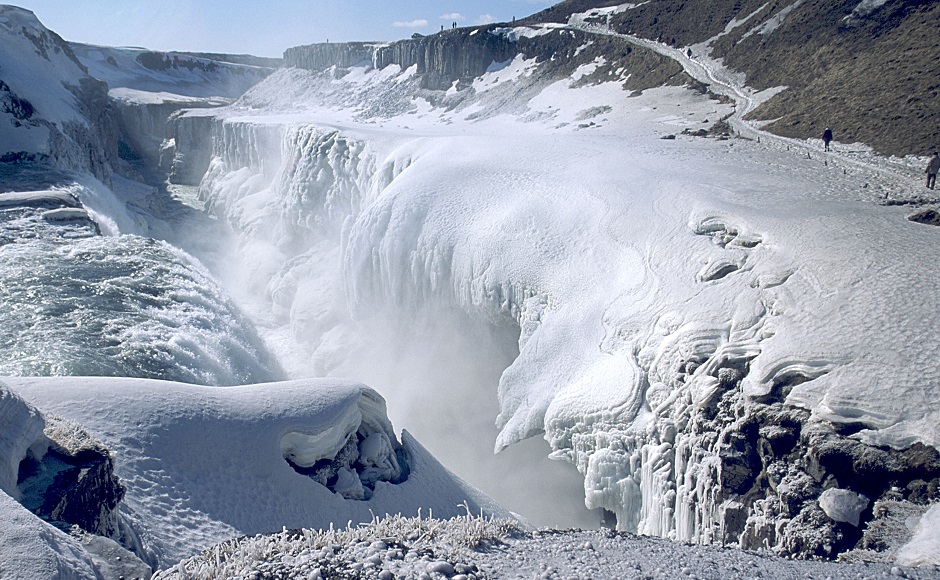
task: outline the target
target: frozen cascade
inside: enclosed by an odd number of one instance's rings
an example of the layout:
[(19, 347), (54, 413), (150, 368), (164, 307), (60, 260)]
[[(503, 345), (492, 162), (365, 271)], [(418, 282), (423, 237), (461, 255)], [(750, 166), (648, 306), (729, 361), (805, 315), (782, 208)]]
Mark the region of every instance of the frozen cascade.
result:
[[(200, 190), (209, 207), (232, 226), (239, 237), (238, 259), (243, 278), (232, 286), (263, 298), (263, 304), (247, 308), (261, 313), (263, 332), (291, 376), (340, 376), (360, 380), (381, 390), (392, 403), (391, 418), (436, 445), (435, 454), (451, 453), (452, 468), (485, 488), (507, 491), (517, 498), (532, 498), (529, 486), (537, 485), (560, 498), (568, 525), (595, 526), (600, 516), (588, 513), (580, 503), (580, 479), (572, 469), (545, 459), (549, 450), (530, 441), (494, 458), (485, 438), (467, 434), (484, 432), (495, 438), (493, 418), (498, 412), (495, 396), (481, 397), (476, 392), (497, 383), (499, 374), (514, 358), (520, 330), (509, 311), (523, 312), (535, 322), (540, 299), (516, 306), (520, 296), (531, 296), (531, 291), (504, 284), (497, 277), (451, 276), (449, 250), (412, 255), (417, 262), (404, 267), (384, 260), (380, 247), (407, 248), (421, 232), (419, 211), (404, 220), (388, 215), (383, 205), (397, 195), (391, 188), (423, 152), (417, 142), (375, 143), (350, 132), (315, 126), (234, 118), (215, 121), (215, 154)], [(497, 473), (524, 465), (531, 471), (508, 487)], [(372, 248), (366, 235), (378, 235), (388, 233)], [(428, 272), (431, 286), (419, 286)], [(480, 469), (489, 462), (502, 466)], [(455, 425), (445, 428), (451, 415)], [(458, 286), (463, 298), (454, 298)]]
[[(806, 409), (849, 371), (871, 377), (885, 373), (866, 360), (852, 360), (826, 346), (793, 348), (792, 336), (820, 336), (815, 318), (805, 316), (797, 298), (819, 284), (787, 254), (763, 242), (775, 226), (753, 227), (767, 217), (753, 210), (730, 212), (703, 192), (692, 209), (668, 206), (672, 237), (692, 254), (678, 269), (672, 252), (642, 256), (637, 241), (621, 244), (615, 266), (601, 256), (573, 257), (557, 249), (590, 246), (596, 227), (581, 222), (601, 210), (565, 207), (563, 188), (520, 174), (518, 168), (537, 163), (519, 146), (511, 159), (462, 160), (470, 139), (402, 139), (310, 124), (235, 117), (216, 119), (214, 157), (200, 190), (212, 208), (238, 232), (250, 290), (264, 297), (275, 327), (289, 328), (289, 341), (304, 346), (293, 353), (296, 373), (345, 373), (378, 386), (383, 383), (351, 373), (347, 361), (363, 346), (363, 323), (384, 310), (414, 326), (422, 314), (457, 310), (477, 325), (515, 329), (519, 353), (499, 378), (499, 449), (544, 432), (554, 458), (568, 460), (582, 472), (586, 505), (615, 513), (619, 529), (697, 542), (736, 543), (753, 548), (769, 546), (814, 557), (845, 549), (861, 532), (826, 517), (815, 498), (834, 482), (872, 498), (887, 491), (858, 489), (866, 447), (851, 452), (849, 473), (839, 472), (834, 448), (856, 445), (831, 428), (823, 429)], [(921, 477), (898, 456), (885, 454), (892, 477), (903, 486)], [(639, 241), (653, 234), (642, 222), (610, 224), (612, 235)], [(610, 284), (620, 295), (597, 295), (591, 271), (618, 272)], [(526, 194), (506, 198), (502, 186), (525, 179)], [(877, 425), (877, 412), (848, 410), (852, 420)], [(634, 199), (640, 212), (658, 201), (640, 196)], [(598, 193), (584, 194), (585, 203), (604, 207)], [(602, 324), (585, 329), (585, 316), (596, 317)], [(869, 437), (891, 440), (890, 432), (870, 432)], [(498, 256), (524, 252), (511, 263)], [(538, 153), (563, 164), (551, 150)], [(835, 411), (825, 417), (845, 422)], [(860, 403), (844, 398), (848, 409)]]
[[(376, 368), (401, 355), (398, 343), (369, 342), (382, 317), (391, 337), (420, 334), (428, 318), (460, 317), (457, 333), (475, 324), (516, 343), (502, 353), (513, 358), (500, 370), (497, 450), (543, 434), (554, 458), (567, 460), (581, 472), (587, 506), (614, 512), (618, 528), (692, 541), (775, 547), (790, 553), (825, 557), (844, 549), (862, 533), (854, 525), (829, 518), (816, 500), (825, 489), (837, 487), (877, 500), (897, 486), (910, 496), (940, 475), (934, 447), (940, 443), (935, 418), (936, 395), (922, 387), (937, 380), (934, 334), (926, 313), (940, 309), (930, 276), (910, 256), (922, 251), (927, 232), (899, 226), (879, 208), (859, 203), (848, 192), (869, 188), (862, 178), (794, 164), (792, 156), (730, 144), (660, 144), (650, 131), (699, 122), (723, 109), (705, 96), (665, 89), (624, 103), (619, 83), (580, 84), (565, 79), (546, 85), (537, 61), (513, 62), (437, 95), (413, 91), (413, 72), (364, 65), (312, 75), (292, 68), (273, 75), (215, 121), (215, 151), (201, 194), (238, 234), (247, 289), (264, 300), (265, 333), (299, 374), (347, 374), (381, 389), (395, 405), (402, 393), (387, 392), (384, 377), (358, 375), (349, 361), (359, 355)], [(900, 278), (925, 291), (915, 299), (898, 296), (889, 282)], [(596, 58), (568, 76), (583, 79), (603, 63)], [(402, 108), (376, 110), (386, 95), (397, 95)], [(681, 107), (682, 116), (654, 112), (666, 102)], [(636, 147), (626, 147), (620, 126), (637, 133)], [(486, 119), (519, 114), (518, 124)], [(897, 357), (897, 345), (922, 345)], [(445, 390), (454, 377), (442, 376), (438, 390)], [(588, 104), (608, 103), (596, 116)], [(494, 91), (514, 98), (511, 108)], [(930, 451), (903, 451), (916, 443)]]

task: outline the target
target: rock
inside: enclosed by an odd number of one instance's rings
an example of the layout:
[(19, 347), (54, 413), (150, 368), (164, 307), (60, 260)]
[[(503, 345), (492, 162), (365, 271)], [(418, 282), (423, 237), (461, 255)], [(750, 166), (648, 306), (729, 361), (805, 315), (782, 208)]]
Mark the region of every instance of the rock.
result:
[(17, 486), (22, 498), (21, 503), (36, 514), (50, 521), (74, 525), (87, 532), (109, 537), (119, 533), (117, 506), (123, 498), (125, 490), (114, 474), (112, 460), (107, 449), (78, 425), (55, 417), (46, 417), (47, 424), (44, 432), (50, 443), (47, 452), (40, 456), (31, 452), (20, 462)]
[(445, 576), (450, 577), (455, 574), (454, 566), (445, 561), (435, 561), (437, 562), (432, 562), (427, 565), (427, 572), (441, 574)]
[(925, 224), (927, 225), (940, 226), (940, 213), (932, 209), (928, 209), (910, 216), (906, 219), (910, 221)]
[(831, 488), (824, 491), (819, 498), (819, 505), (828, 516), (835, 521), (847, 523), (857, 527), (859, 523), (860, 515), (868, 506), (870, 502), (866, 496), (852, 491), (835, 488)]

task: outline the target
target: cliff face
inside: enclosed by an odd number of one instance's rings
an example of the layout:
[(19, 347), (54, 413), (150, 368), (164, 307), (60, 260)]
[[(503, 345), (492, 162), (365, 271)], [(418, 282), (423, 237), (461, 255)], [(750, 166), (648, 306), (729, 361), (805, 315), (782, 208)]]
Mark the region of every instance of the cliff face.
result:
[(580, 66), (600, 58), (604, 61), (596, 75), (606, 80), (609, 71), (620, 70), (626, 80), (624, 86), (626, 90), (637, 91), (667, 84), (685, 84), (692, 81), (678, 64), (663, 56), (612, 37), (589, 38), (582, 32), (565, 30), (529, 37), (512, 34), (512, 30), (496, 25), (448, 30), (433, 35), (385, 44), (360, 43), (318, 44), (290, 48), (285, 54), (285, 66), (320, 72), (334, 66), (342, 69), (366, 62), (379, 69), (398, 64), (403, 70), (415, 66), (421, 89), (448, 90), (456, 81), (469, 81), (485, 73), (490, 67), (504, 63), (519, 55), (543, 65), (546, 77), (565, 78)]
[(365, 62), (372, 62), (377, 48), (384, 45), (376, 43), (354, 42), (345, 43), (324, 43), (294, 47), (287, 49), (284, 54), (284, 66), (302, 68), (307, 70), (318, 71), (324, 70), (334, 65), (343, 68), (347, 68)]
[(66, 42), (41, 24), (31, 12), (12, 6), (0, 6), (0, 61), (5, 63), (0, 73), (0, 162), (43, 161), (61, 169), (87, 171), (107, 183), (114, 163), (117, 159), (116, 130), (107, 96), (107, 85), (90, 76)]
[(458, 79), (475, 77), (485, 72), (492, 63), (511, 59), (518, 51), (517, 45), (502, 36), (490, 34), (494, 26), (473, 29), (465, 28), (445, 31), (435, 35), (404, 40), (388, 44), (368, 43), (331, 43), (302, 46), (288, 49), (284, 56), (285, 65), (315, 71), (324, 70), (332, 66), (346, 68), (369, 61), (375, 68), (382, 68), (394, 64), (406, 69), (416, 65), (418, 74), (422, 76), (422, 88), (445, 89)]

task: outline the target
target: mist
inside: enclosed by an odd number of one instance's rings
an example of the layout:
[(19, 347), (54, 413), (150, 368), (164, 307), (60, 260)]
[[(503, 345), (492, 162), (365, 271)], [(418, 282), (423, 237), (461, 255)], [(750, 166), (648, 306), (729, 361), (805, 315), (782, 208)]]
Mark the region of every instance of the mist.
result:
[(518, 355), (519, 328), (511, 322), (500, 325), (474, 320), (461, 312), (441, 306), (427, 307), (415, 312), (384, 312), (359, 323), (360, 336), (366, 337), (366, 344), (352, 352), (348, 360), (330, 373), (361, 381), (378, 390), (387, 399), (389, 415), (396, 428), (408, 430), (451, 471), (490, 495), (508, 509), (520, 515), (534, 526), (563, 528), (576, 527), (588, 529), (600, 527), (601, 514), (584, 508), (583, 479), (572, 464), (548, 459), (550, 448), (541, 437), (532, 438), (494, 454), (497, 429), (494, 423), (498, 413), (497, 387), (501, 373)]

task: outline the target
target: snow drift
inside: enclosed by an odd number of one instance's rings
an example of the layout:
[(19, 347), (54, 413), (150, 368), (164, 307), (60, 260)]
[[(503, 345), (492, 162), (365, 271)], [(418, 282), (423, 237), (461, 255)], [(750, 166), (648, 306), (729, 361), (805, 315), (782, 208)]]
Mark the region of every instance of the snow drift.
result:
[[(374, 514), (408, 514), (431, 510), (439, 517), (459, 515), (465, 501), (472, 511), (509, 516), (487, 498), (449, 473), (405, 432), (400, 445), (384, 413), (384, 402), (375, 392), (361, 385), (339, 380), (312, 380), (218, 388), (137, 379), (75, 378), (5, 378), (10, 389), (46, 413), (54, 413), (82, 425), (112, 451), (116, 474), (126, 489), (123, 514), (140, 536), (145, 560), (158, 567), (168, 566), (209, 546), (237, 536), (300, 527), (328, 528), (332, 522), (370, 522)], [(339, 456), (347, 441), (362, 438), (346, 478), (355, 480), (335, 492), (290, 465)], [(354, 488), (374, 487), (368, 500), (344, 498), (341, 492)], [(408, 477), (383, 477), (383, 465), (396, 464)]]

